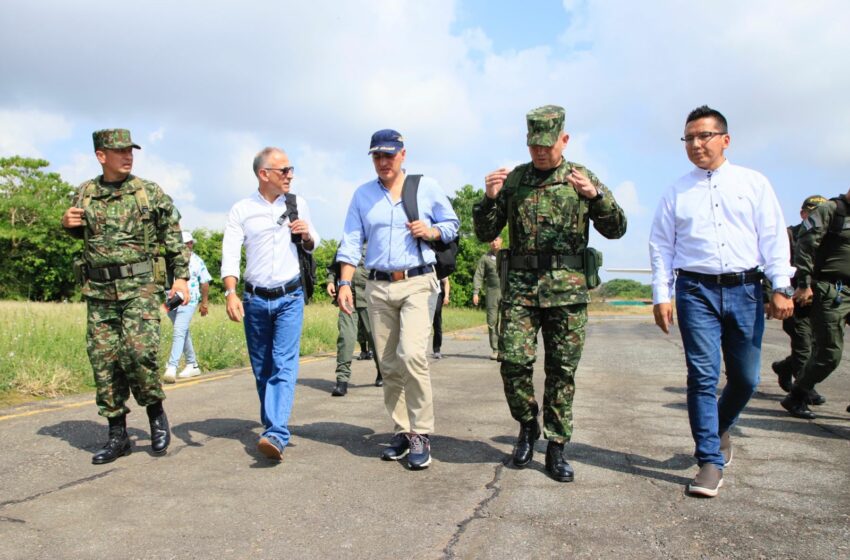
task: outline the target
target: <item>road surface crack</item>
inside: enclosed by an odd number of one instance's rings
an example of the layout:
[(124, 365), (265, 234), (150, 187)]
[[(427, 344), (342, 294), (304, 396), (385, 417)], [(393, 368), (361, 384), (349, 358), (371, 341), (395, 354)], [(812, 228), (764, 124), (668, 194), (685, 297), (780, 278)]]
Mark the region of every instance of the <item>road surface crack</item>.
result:
[(490, 502), (500, 495), (502, 489), (500, 484), (503, 473), (509, 459), (495, 467), (493, 479), (485, 485), (485, 489), (490, 490), (489, 495), (485, 496), (477, 505), (470, 516), (458, 523), (457, 529), (448, 543), (444, 550), (444, 559), (453, 559), (457, 557), (453, 549), (457, 545), (470, 523), (477, 519), (483, 519), (489, 517), (484, 511)]
[[(38, 493), (21, 499), (2, 502), (0, 502), (0, 510), (10, 505), (15, 505), (32, 501), (44, 496), (48, 495), (92, 481), (107, 476), (118, 469), (115, 468), (87, 477), (66, 483), (54, 489)], [(6, 518), (0, 518), (4, 520), (9, 520)]]

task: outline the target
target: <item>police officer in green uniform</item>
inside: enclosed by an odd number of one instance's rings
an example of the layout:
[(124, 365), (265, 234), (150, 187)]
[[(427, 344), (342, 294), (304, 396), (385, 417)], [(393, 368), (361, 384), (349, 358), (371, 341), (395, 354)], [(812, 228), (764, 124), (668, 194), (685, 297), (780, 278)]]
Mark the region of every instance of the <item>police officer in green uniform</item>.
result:
[[(812, 330), (809, 318), (810, 306), (795, 305), (793, 315), (787, 319), (783, 320), (783, 331), (789, 335), (791, 343), (791, 354), (782, 360), (774, 362), (770, 365), (778, 377), (778, 382), (781, 388), (786, 392), (790, 391), (794, 380), (798, 377), (810, 356), (812, 352)], [(794, 248), (801, 234), (804, 230), (804, 224), (810, 213), (822, 203), (826, 202), (826, 198), (819, 195), (812, 195), (805, 199), (800, 210), (801, 224), (787, 226), (787, 231), (791, 248), (790, 264), (794, 264)], [(825, 402), (824, 398), (813, 389), (808, 397), (809, 404), (821, 405)], [(792, 278), (792, 285), (796, 284)]]
[[(185, 305), (189, 300), (187, 281), (189, 253), (182, 241), (179, 214), (168, 195), (156, 184), (132, 175), (133, 148), (141, 149), (131, 141), (130, 131), (123, 129), (110, 129), (93, 132), (95, 154), (104, 172), (79, 186), (74, 204), (62, 217), (63, 228), (72, 236), (85, 239), (83, 256), (74, 265), (87, 305), (87, 349), (96, 384), (96, 400), (100, 415), (106, 417), (109, 423), (108, 442), (92, 458), (94, 464), (108, 463), (131, 452), (131, 444), (126, 429), (127, 401), (131, 392), (140, 406), (145, 406), (150, 423), (152, 451), (155, 455), (165, 454), (170, 441), (169, 425), (161, 403), (164, 398), (157, 367), (160, 330), (160, 306), (163, 302), (166, 264), (176, 278), (169, 296), (179, 292)], [(164, 247), (165, 260), (158, 256)]]
[(546, 470), (556, 481), (573, 481), (573, 470), (563, 456), (564, 444), (571, 439), (574, 377), (584, 343), (588, 296), (585, 260), (592, 252), (587, 252), (589, 221), (606, 238), (621, 238), (626, 230), (626, 216), (609, 191), (585, 166), (564, 160), (562, 154), (570, 137), (564, 131), (564, 108), (548, 105), (531, 111), (527, 116), (527, 144), (532, 161), (510, 170), (502, 168), (487, 175), (485, 198), (472, 209), (476, 234), (481, 241), (494, 240), (508, 222), (511, 245), (506, 286), (501, 305), (501, 374), (507, 401), (513, 418), (520, 423), (518, 441), (513, 453), (513, 462), (518, 467), (525, 467), (532, 459), (534, 442), (541, 435), (532, 379), (538, 329), (542, 329), (545, 349), (545, 377), (543, 411), (543, 435), (547, 439)]
[(490, 250), (479, 259), (473, 278), (473, 304), (477, 306), (480, 302), (479, 295), (483, 285), (485, 289), (486, 307), (486, 314), (491, 352), (490, 359), (495, 361), (498, 357), (498, 333), (497, 328), (498, 312), (501, 299), (500, 279), (496, 261), (497, 256), (502, 244), (502, 237), (497, 237), (490, 242)]
[[(355, 303), (355, 312), (349, 315), (340, 310), (338, 316), (337, 360), (336, 373), (336, 384), (331, 394), (335, 397), (341, 397), (346, 395), (351, 375), (352, 356), (358, 336), (359, 325), (363, 327), (369, 340), (370, 347), (374, 347), (371, 342), (371, 327), (365, 295), (368, 272), (364, 265), (366, 244), (364, 244), (361, 254), (361, 259), (357, 267), (353, 278), (352, 293)], [(336, 299), (339, 276), (338, 265), (334, 257), (334, 262), (327, 269), (327, 292), (336, 304)], [(376, 362), (377, 374), (374, 384), (379, 387), (383, 386), (383, 381), (376, 355), (372, 352), (372, 359)]]
[(825, 380), (840, 363), (844, 340), (844, 326), (850, 315), (850, 221), (847, 217), (850, 192), (817, 206), (810, 214), (795, 247), (796, 289), (794, 296), (795, 303), (805, 306), (811, 305), (810, 318), (814, 341), (814, 351), (790, 391), (780, 404), (793, 416), (806, 419), (815, 419), (815, 414), (808, 408), (807, 397), (815, 385)]

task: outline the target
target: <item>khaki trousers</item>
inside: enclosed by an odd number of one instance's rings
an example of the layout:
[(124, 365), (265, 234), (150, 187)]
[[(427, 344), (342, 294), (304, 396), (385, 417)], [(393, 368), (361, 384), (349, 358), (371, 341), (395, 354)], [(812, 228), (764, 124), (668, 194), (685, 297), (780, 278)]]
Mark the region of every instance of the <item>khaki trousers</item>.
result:
[(394, 432), (433, 433), (434, 427), (433, 401), (430, 376), (426, 353), (431, 331), (431, 317), (429, 309), (429, 300), (435, 292), (439, 292), (439, 283), (433, 273), (394, 282), (371, 280), (367, 282), (366, 293), (376, 352), (384, 382), (384, 400), (386, 408), (394, 423)]

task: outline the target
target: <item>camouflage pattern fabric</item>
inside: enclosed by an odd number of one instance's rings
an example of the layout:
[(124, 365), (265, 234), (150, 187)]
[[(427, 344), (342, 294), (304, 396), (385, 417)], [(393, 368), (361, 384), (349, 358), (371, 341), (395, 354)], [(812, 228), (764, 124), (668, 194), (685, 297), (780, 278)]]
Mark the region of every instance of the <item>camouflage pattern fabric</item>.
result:
[[(88, 239), (82, 256), (90, 267), (116, 266), (144, 261), (150, 258), (145, 249), (145, 227), (147, 231), (151, 251), (158, 255), (160, 246), (164, 247), (167, 264), (176, 278), (188, 278), (189, 249), (183, 242), (179, 221), (180, 215), (169, 196), (155, 183), (131, 175), (118, 187), (103, 185), (101, 176), (86, 182), (78, 188), (77, 195), (78, 206), (82, 205), (82, 199), (88, 191), (91, 198), (85, 210), (85, 226), (67, 231), (78, 239), (86, 236), (83, 227), (87, 229)], [(109, 300), (122, 300), (135, 297), (140, 288), (151, 281), (150, 275), (141, 275), (105, 282), (87, 281), (82, 288), (82, 294), (87, 297)], [(144, 219), (134, 194), (137, 189), (146, 189), (150, 206), (149, 219)]]
[(138, 297), (116, 301), (109, 301), (91, 298), (87, 300), (88, 317), (87, 324), (87, 349), (96, 384), (96, 401), (101, 417), (118, 417), (130, 412), (125, 404), (131, 392), (140, 406), (147, 406), (163, 400), (165, 396), (162, 390), (158, 373), (157, 358), (159, 349), (161, 288), (150, 282), (138, 290)]
[(564, 131), (565, 112), (563, 108), (555, 105), (547, 105), (530, 111), (527, 115), (527, 146), (536, 145), (550, 147), (556, 144), (560, 135)]
[(131, 138), (130, 131), (126, 129), (106, 129), (93, 132), (93, 142), (95, 150), (110, 149), (121, 149), (131, 147), (141, 150), (141, 147), (133, 142)]
[(537, 333), (542, 327), (545, 353), (544, 371), (545, 377), (543, 404), (543, 434), (546, 439), (560, 443), (570, 442), (572, 434), (572, 406), (575, 389), (574, 377), (581, 355), (585, 338), (585, 328), (587, 320), (587, 309), (585, 304), (544, 308), (529, 307), (520, 305), (503, 304), (502, 331), (499, 347), (503, 358), (501, 373), (507, 402), (513, 418), (519, 422), (529, 421), (536, 416), (538, 404), (535, 398), (532, 376), (537, 347)]
[[(494, 201), (486, 197), (473, 208), (474, 229), (479, 240), (488, 242), (498, 236), (506, 224), (508, 199), (512, 197), (514, 238), (510, 240), (512, 255), (529, 255), (543, 253), (577, 255), (587, 247), (590, 220), (598, 232), (608, 239), (620, 238), (625, 234), (627, 223), (626, 216), (607, 187), (589, 170), (578, 164), (564, 160), (551, 174), (541, 177), (530, 163), (518, 166), (510, 173), (504, 187)], [(589, 299), (583, 271), (568, 269), (552, 270), (511, 270), (508, 276), (506, 293), (501, 295), (509, 302), (520, 305), (546, 307), (587, 303)], [(585, 174), (604, 196), (600, 201), (592, 202), (579, 196), (567, 179), (573, 167)]]
[[(96, 384), (96, 399), (101, 416), (119, 417), (128, 411), (125, 403), (131, 390), (140, 406), (146, 406), (164, 399), (157, 370), (157, 357), (159, 348), (160, 316), (158, 307), (164, 300), (164, 287), (153, 282), (153, 273), (149, 272), (131, 277), (101, 282), (87, 280), (81, 290), (88, 303), (87, 348)], [(83, 206), (83, 198), (91, 196), (85, 211), (85, 226), (65, 231), (74, 236), (87, 239), (82, 256), (89, 266), (98, 267), (124, 265), (148, 260), (153, 256), (146, 253), (145, 234), (147, 230), (150, 251), (156, 255), (164, 247), (166, 260), (176, 278), (188, 278), (189, 249), (182, 241), (179, 215), (170, 198), (155, 183), (130, 175), (117, 187), (103, 183), (102, 176), (82, 184), (77, 193), (77, 206)], [(145, 188), (150, 206), (147, 218), (143, 215), (134, 193), (139, 188)]]
[[(542, 326), (545, 352), (544, 437), (557, 442), (568, 442), (572, 433), (572, 397), (574, 390), (574, 374), (580, 358), (585, 334), (586, 306), (589, 298), (583, 271), (568, 269), (544, 270), (512, 270), (508, 272), (506, 291), (502, 296), (500, 351), (502, 355), (501, 371), (506, 395), (513, 417), (519, 422), (531, 420), (534, 404), (532, 373), (535, 357), (537, 332)], [(486, 197), (473, 208), (474, 227), (479, 240), (489, 242), (499, 235), (508, 220), (508, 201), (512, 204), (511, 249), (513, 255), (556, 254), (577, 255), (587, 247), (590, 220), (598, 232), (607, 238), (619, 238), (626, 233), (626, 216), (611, 193), (592, 172), (578, 164), (563, 160), (557, 168), (547, 173), (536, 172), (530, 163), (518, 166), (510, 174), (495, 200)], [(586, 176), (603, 195), (601, 200), (591, 201), (579, 196), (567, 178), (574, 167)]]

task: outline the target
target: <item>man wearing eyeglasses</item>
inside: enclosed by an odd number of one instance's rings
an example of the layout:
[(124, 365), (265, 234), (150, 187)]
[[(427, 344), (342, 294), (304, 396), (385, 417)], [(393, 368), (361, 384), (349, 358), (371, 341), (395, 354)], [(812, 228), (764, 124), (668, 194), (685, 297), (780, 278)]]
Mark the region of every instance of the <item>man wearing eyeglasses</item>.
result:
[[(788, 263), (789, 245), (782, 211), (769, 181), (758, 172), (731, 164), (724, 155), (731, 142), (726, 120), (720, 112), (703, 105), (688, 114), (683, 140), (688, 158), (696, 167), (668, 188), (658, 206), (652, 226), (649, 245), (653, 275), (653, 310), (656, 324), (666, 334), (673, 323), (672, 289), (675, 282), (676, 308), (687, 364), (687, 405), (699, 471), (688, 487), (688, 493), (710, 497), (716, 496), (722, 484), (723, 469), (732, 462), (732, 448), (729, 431), (759, 384), (760, 352), (764, 325), (761, 280), (766, 275), (773, 285), (768, 314), (782, 320), (793, 314), (790, 279), (793, 270)], [(716, 395), (721, 368), (721, 356), (726, 368), (726, 385), (718, 401)]]
[(417, 198), (419, 220), (409, 221), (401, 198), (407, 175), (402, 166), (406, 156), (402, 135), (395, 130), (385, 129), (372, 135), (369, 151), (378, 177), (357, 188), (349, 206), (337, 259), (341, 264), (338, 298), (340, 309), (347, 313), (354, 311), (351, 283), (360, 255), (361, 243), (369, 241), (364, 264), (370, 272), (366, 287), (366, 296), (377, 356), (384, 382), (384, 402), (394, 424), (394, 436), (382, 454), (382, 459), (396, 461), (408, 454), (408, 466), (414, 470), (427, 468), (431, 462), (430, 437), (434, 430), (434, 414), (430, 375), (426, 353), (432, 319), (428, 300), (440, 290), (434, 267), (436, 254), (425, 241), (441, 239), (447, 242), (457, 237), (459, 221), (446, 195), (436, 181), (427, 177), (420, 177)]
[[(258, 181), (258, 190), (253, 195), (238, 202), (230, 210), (223, 237), (221, 274), (225, 291), (227, 315), (235, 322), (244, 321), (247, 346), (260, 403), (260, 415), (264, 429), (257, 446), (259, 452), (271, 459), (279, 461), (290, 438), (288, 426), (297, 378), (301, 328), (304, 304), (297, 243), (310, 253), (321, 241), (311, 222), (309, 209), (304, 198), (296, 197), (297, 216), (290, 216), (285, 195), (289, 192), (294, 170), (286, 153), (278, 148), (269, 147), (258, 153), (253, 162), (253, 169)], [(244, 244), (246, 252), (244, 292), (241, 299), (236, 291), (240, 273), (241, 250)]]

